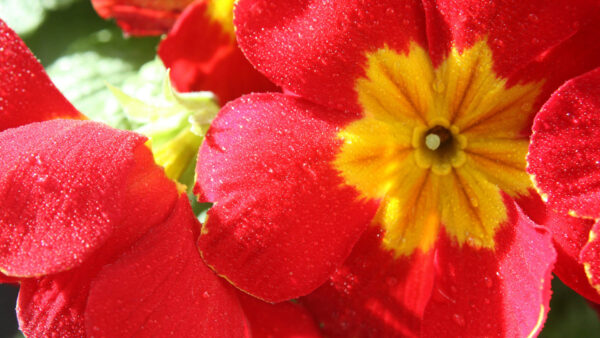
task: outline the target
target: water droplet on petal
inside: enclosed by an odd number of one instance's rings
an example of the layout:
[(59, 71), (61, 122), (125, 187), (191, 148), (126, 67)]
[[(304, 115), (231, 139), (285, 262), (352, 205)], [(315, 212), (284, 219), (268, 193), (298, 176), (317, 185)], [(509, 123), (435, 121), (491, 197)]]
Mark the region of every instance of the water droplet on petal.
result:
[(445, 86), (443, 82), (443, 80), (438, 78), (439, 79), (434, 80), (433, 84), (432, 82), (432, 87), (433, 91), (437, 93), (441, 93), (445, 90)]
[(536, 23), (539, 22), (539, 18), (536, 14), (532, 13), (531, 12), (528, 16), (528, 19), (532, 22)]
[(520, 108), (521, 108), (522, 111), (527, 112), (531, 111), (532, 107), (532, 104), (529, 102), (525, 102), (527, 103), (523, 103)]
[(457, 325), (462, 326), (466, 325), (465, 324), (465, 320), (460, 314), (456, 313), (453, 315), (453, 319)]
[(474, 196), (470, 196), (472, 197), (469, 197), (470, 204), (474, 207), (477, 208), (479, 206), (478, 201), (478, 199)]
[(493, 39), (492, 43), (498, 47), (498, 48), (502, 48), (504, 46), (504, 42), (501, 40), (497, 38)]
[(479, 248), (480, 247), (481, 247), (483, 243), (481, 239), (477, 237), (472, 236), (468, 236), (470, 237), (467, 237), (467, 242), (470, 246)]

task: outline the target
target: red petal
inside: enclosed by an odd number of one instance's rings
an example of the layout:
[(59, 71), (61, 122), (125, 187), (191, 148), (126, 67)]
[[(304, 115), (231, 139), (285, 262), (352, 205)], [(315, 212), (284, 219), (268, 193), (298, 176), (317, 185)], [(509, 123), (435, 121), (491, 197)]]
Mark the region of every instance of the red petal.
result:
[(332, 336), (403, 336), (407, 337), (458, 336), (470, 336), (475, 337), (496, 335), (509, 337), (526, 336), (532, 331), (540, 329), (548, 309), (550, 294), (550, 274), (555, 256), (548, 233), (539, 229), (519, 211), (515, 209), (511, 201), (506, 201), (510, 220), (496, 236), (496, 250), (476, 249), (467, 246), (459, 247), (443, 233), (435, 249), (426, 254), (417, 253), (410, 257), (394, 258), (392, 253), (381, 250), (381, 239), (373, 228), (358, 243), (350, 257), (331, 279), (330, 283), (303, 299), (310, 309), (324, 326), (326, 333)]
[(70, 118), (81, 119), (85, 117), (76, 110), (55, 87), (40, 64), (23, 42), (4, 22), (0, 19), (0, 131), (33, 122), (59, 118)]
[(350, 257), (344, 263), (332, 276), (328, 282), (302, 300), (323, 326), (324, 331), (328, 336), (339, 337), (355, 336), (364, 337), (392, 337), (396, 336), (415, 337), (419, 335), (420, 325), (424, 309), (431, 296), (434, 275), (433, 266), (433, 254), (418, 252), (409, 257), (394, 258), (394, 254), (382, 248), (381, 243), (383, 235), (379, 227), (370, 227), (355, 246)]
[(554, 272), (561, 280), (565, 284), (586, 298), (592, 301), (600, 302), (600, 293), (591, 286), (585, 273), (583, 263), (580, 259), (581, 250), (587, 242), (590, 230), (594, 222), (590, 220), (555, 214), (543, 224), (547, 227), (555, 234), (553, 238), (557, 254), (557, 261), (555, 267)]
[[(164, 218), (173, 204), (177, 195), (175, 185), (164, 176), (161, 169), (154, 164), (151, 152), (142, 144), (145, 140), (142, 136), (129, 132), (119, 131), (94, 122), (67, 120), (54, 120), (3, 131), (0, 135), (0, 174), (0, 267), (6, 274), (14, 276), (36, 276), (59, 272), (79, 265), (116, 233), (122, 235), (141, 231), (127, 226), (143, 217), (145, 228)], [(142, 209), (150, 202), (153, 206), (150, 211)]]
[(433, 293), (443, 293), (448, 297), (433, 298), (425, 311), (422, 334), (427, 337), (440, 336), (450, 332), (457, 336), (484, 336), (497, 335), (507, 337), (524, 337), (539, 334), (549, 308), (551, 273), (556, 256), (552, 246), (550, 233), (538, 227), (525, 216), (520, 209), (514, 207), (514, 202), (507, 200), (507, 208), (511, 211), (510, 220), (496, 236), (497, 247), (492, 251), (474, 249), (466, 246), (460, 248), (443, 235), (436, 252), (435, 264), (437, 272)]
[(206, 262), (238, 287), (258, 297), (271, 301), (280, 301), (306, 294), (318, 287), (349, 254), (352, 247), (371, 220), (377, 207), (375, 202), (362, 200), (355, 189), (345, 185), (331, 163), (342, 142), (336, 136), (339, 127), (349, 122), (338, 115), (300, 99), (279, 94), (254, 94), (234, 101), (223, 108), (213, 123), (199, 154), (195, 192), (205, 201), (214, 202), (199, 240), (199, 246)]
[(279, 337), (302, 337), (306, 338), (313, 337), (322, 337), (311, 315), (303, 306), (289, 302), (285, 302), (276, 304), (270, 304), (238, 292), (238, 296), (250, 325), (252, 337), (256, 338)]
[(26, 336), (37, 337), (85, 337), (83, 318), (83, 312), (87, 299), (89, 288), (89, 281), (98, 270), (98, 266), (94, 264), (87, 264), (82, 267), (48, 277), (43, 277), (39, 279), (26, 279), (22, 281), (17, 302), (17, 315), (19, 322), (19, 327)]
[(207, 1), (203, 2), (195, 2), (186, 9), (166, 38), (160, 44), (158, 53), (167, 68), (170, 68), (171, 79), (178, 90), (183, 92), (194, 91), (211, 91), (215, 93), (222, 104), (240, 96), (251, 92), (274, 91), (278, 88), (252, 67), (243, 55), (231, 35), (221, 23), (212, 19), (207, 13)]
[(119, 26), (127, 33), (134, 35), (157, 35), (168, 32), (169, 29), (186, 6), (195, 0), (177, 0), (163, 1), (141, 0), (92, 0), (92, 4), (99, 15), (105, 19), (114, 18)]
[[(428, 22), (428, 40), (433, 59), (440, 62), (452, 43), (460, 49), (469, 47), (482, 39), (487, 39), (494, 55), (494, 70), (502, 77), (507, 78), (522, 71), (532, 63), (544, 58), (554, 48), (565, 42), (579, 31), (594, 26), (597, 30), (600, 11), (597, 1), (579, 1), (576, 6), (569, 0), (548, 2), (543, 0), (525, 1), (514, 0), (502, 1), (452, 0), (426, 0), (425, 5)], [(572, 50), (571, 53), (588, 53), (586, 46), (580, 50)], [(596, 41), (597, 37), (589, 35), (588, 44), (592, 41)], [(598, 53), (599, 49), (594, 46), (590, 48)]]
[(426, 45), (424, 16), (421, 1), (412, 0), (346, 1), (294, 1), (274, 2), (270, 0), (240, 0), (236, 6), (234, 19), (240, 45), (251, 62), (277, 84), (290, 91), (324, 105), (341, 110), (359, 111), (355, 88), (355, 79), (364, 73), (363, 66), (366, 61), (365, 53), (386, 45), (398, 51), (408, 51), (409, 41), (414, 41), (422, 45)]
[(153, 228), (128, 251), (115, 262), (104, 267), (92, 283), (86, 311), (86, 326), (88, 334), (96, 336), (118, 337), (138, 335), (144, 336), (241, 337), (249, 335), (246, 320), (237, 298), (235, 289), (218, 277), (203, 263), (195, 246), (195, 240), (199, 232), (200, 225), (194, 216), (186, 196), (182, 196), (168, 220), (162, 224)]
[(19, 278), (11, 277), (4, 274), (0, 272), (0, 283), (3, 283), (14, 284), (18, 285), (19, 281)]
[(600, 302), (600, 296), (596, 290), (590, 285), (586, 276), (583, 265), (579, 258), (581, 250), (588, 240), (590, 230), (594, 222), (593, 220), (578, 218), (566, 215), (562, 215), (551, 210), (543, 203), (537, 193), (531, 192), (530, 197), (518, 201), (523, 210), (532, 220), (538, 224), (542, 224), (552, 232), (554, 245), (557, 252), (557, 260), (555, 264), (554, 273), (562, 282), (589, 300)]
[(109, 240), (79, 267), (68, 271), (35, 279), (26, 279), (21, 282), (17, 311), (21, 329), (25, 334), (38, 337), (45, 336), (78, 337), (85, 336), (85, 328), (84, 315), (91, 283), (105, 265), (115, 261), (124, 251), (128, 249), (153, 226), (164, 221), (171, 211), (171, 206), (175, 203), (176, 193), (172, 191), (165, 191), (159, 187), (160, 179), (165, 179), (162, 169), (153, 164), (152, 154), (143, 146), (143, 151), (136, 154), (136, 167), (138, 174), (132, 176), (131, 181), (140, 182), (138, 186), (129, 185), (132, 193), (123, 207), (128, 210), (128, 214)]
[(547, 202), (551, 208), (563, 213), (574, 211), (578, 216), (600, 217), (600, 128), (600, 68), (567, 82), (551, 97), (536, 117), (528, 157), (528, 172), (534, 176), (537, 187), (543, 196), (547, 197)]
[(597, 221), (594, 225), (590, 232), (589, 240), (583, 248), (581, 252), (581, 260), (585, 268), (585, 272), (590, 284), (597, 292), (595, 300), (593, 301), (600, 302), (600, 222)]

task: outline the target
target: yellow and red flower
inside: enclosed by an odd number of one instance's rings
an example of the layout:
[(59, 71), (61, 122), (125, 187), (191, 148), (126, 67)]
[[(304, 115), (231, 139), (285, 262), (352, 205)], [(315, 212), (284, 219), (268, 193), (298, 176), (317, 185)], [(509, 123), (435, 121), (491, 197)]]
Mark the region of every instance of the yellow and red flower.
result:
[(548, 310), (551, 273), (556, 256), (550, 232), (529, 219), (542, 223), (551, 221), (525, 170), (531, 124), (538, 109), (563, 82), (600, 65), (600, 49), (594, 45), (600, 35), (600, 8), (595, 1), (562, 2), (524, 1), (297, 1), (239, 0), (234, 17), (238, 42), (252, 64), (289, 94), (256, 94), (245, 96), (225, 106), (214, 121), (199, 154), (195, 191), (201, 201), (214, 202), (197, 243), (207, 264), (238, 287), (260, 298), (276, 302), (312, 293), (303, 300), (318, 316), (325, 330), (332, 335), (414, 336), (455, 335), (535, 336), (540, 331)]
[(206, 0), (158, 1), (136, 0), (92, 0), (94, 7), (100, 16), (105, 18), (114, 17), (124, 32), (136, 35), (157, 35), (163, 33), (169, 33), (159, 46), (158, 54), (166, 67), (170, 69), (171, 81), (180, 92), (201, 91), (212, 91), (222, 104), (245, 94), (253, 92), (274, 91), (278, 88), (269, 81), (248, 62), (238, 47), (235, 38), (233, 23), (233, 12), (234, 0)]
[(179, 18), (164, 40), (159, 45), (158, 54), (165, 65), (170, 71), (172, 82), (178, 90), (183, 92), (194, 91), (212, 91), (223, 104), (244, 94), (254, 92), (273, 91), (278, 89), (252, 66), (246, 59), (240, 50), (236, 42), (232, 20), (234, 0), (198, 0), (189, 5)]
[(300, 305), (288, 303), (273, 305), (245, 296), (213, 273), (202, 261), (195, 244), (201, 226), (193, 214), (187, 197), (176, 183), (167, 178), (162, 168), (155, 164), (152, 152), (145, 145), (146, 138), (136, 133), (121, 131), (87, 120), (55, 88), (41, 66), (16, 34), (0, 21), (0, 182), (0, 282), (20, 282), (17, 311), (21, 329), (26, 335), (67, 337), (152, 335), (201, 336), (259, 336), (283, 333), (299, 333), (317, 337), (318, 332), (308, 313)]

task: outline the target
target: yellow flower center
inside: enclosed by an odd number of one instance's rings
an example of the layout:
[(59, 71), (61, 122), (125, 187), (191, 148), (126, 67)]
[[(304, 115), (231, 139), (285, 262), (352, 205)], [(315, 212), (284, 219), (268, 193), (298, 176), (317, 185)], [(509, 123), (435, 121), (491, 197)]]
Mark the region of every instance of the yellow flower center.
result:
[(356, 80), (355, 87), (364, 116), (345, 127), (338, 135), (343, 143), (334, 163), (346, 183), (357, 188), (365, 198), (377, 199), (382, 202), (373, 223), (385, 229), (383, 245), (398, 255), (409, 255), (417, 249), (427, 251), (433, 247), (442, 227), (446, 234), (461, 245), (465, 244), (478, 248), (494, 249), (494, 235), (508, 216), (501, 190), (510, 196), (527, 195), (531, 184), (525, 171), (528, 140), (527, 131), (533, 106), (542, 86), (541, 82), (514, 85), (510, 87), (494, 73), (492, 54), (484, 40), (461, 52), (454, 47), (441, 65), (434, 67), (426, 51), (414, 42), (406, 53), (399, 53), (387, 47), (366, 54), (365, 76)]

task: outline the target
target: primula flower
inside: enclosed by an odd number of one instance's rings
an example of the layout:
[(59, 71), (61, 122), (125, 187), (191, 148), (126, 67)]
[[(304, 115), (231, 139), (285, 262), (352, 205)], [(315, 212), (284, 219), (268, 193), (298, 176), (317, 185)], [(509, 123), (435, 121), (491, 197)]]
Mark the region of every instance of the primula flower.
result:
[[(531, 122), (538, 109), (563, 82), (600, 65), (599, 32), (600, 9), (597, 2), (491, 1), (296, 1), (239, 0), (234, 19), (238, 41), (251, 63), (289, 94), (250, 94), (228, 104), (217, 115), (200, 150), (195, 191), (200, 200), (213, 203), (198, 243), (206, 263), (237, 286), (258, 297), (275, 302), (312, 293), (303, 300), (319, 318), (324, 331), (333, 336), (534, 336), (540, 332), (548, 310), (551, 273), (556, 256), (550, 233), (530, 220), (555, 221), (555, 216), (544, 208), (525, 170)], [(554, 237), (572, 234), (566, 227)]]
[(237, 46), (233, 24), (233, 11), (234, 0), (160, 1), (134, 0), (91, 0), (98, 14), (104, 18), (114, 17), (126, 33), (141, 35), (169, 33), (159, 46), (158, 54), (167, 68), (171, 69), (171, 78), (176, 88), (181, 92), (200, 91), (211, 91), (217, 95), (219, 102), (224, 103), (247, 93), (278, 90), (275, 86), (251, 66)]
[(538, 190), (546, 202), (548, 207), (563, 218), (565, 222), (553, 222), (548, 225), (554, 232), (566, 234), (554, 237), (559, 256), (565, 263), (558, 266), (555, 272), (565, 283), (593, 302), (600, 303), (600, 234), (599, 181), (600, 155), (597, 150), (600, 133), (600, 69), (598, 68), (567, 82), (555, 92), (536, 116), (528, 157), (528, 170), (532, 175)]
[(0, 20), (0, 171), (0, 282), (20, 282), (17, 312), (21, 330), (28, 336), (58, 336), (62, 337), (155, 335), (164, 336), (236, 337), (303, 334), (316, 337), (318, 333), (308, 313), (299, 305), (290, 303), (271, 305), (244, 295), (213, 273), (202, 261), (195, 244), (200, 226), (181, 187), (165, 175), (162, 168), (155, 164), (152, 152), (145, 145), (146, 137), (135, 133), (117, 130), (85, 119), (55, 88), (41, 66), (16, 34)]
[(168, 32), (180, 14), (194, 0), (173, 0), (163, 1), (141, 0), (91, 0), (93, 7), (103, 19), (114, 18), (119, 26), (127, 33), (135, 35), (157, 35)]
[(254, 92), (273, 91), (278, 89), (252, 66), (246, 59), (237, 45), (233, 25), (233, 0), (199, 0), (189, 5), (182, 14), (164, 40), (159, 45), (158, 53), (165, 66), (170, 69), (172, 82), (178, 90), (183, 92), (194, 91), (212, 91), (218, 97), (219, 102), (223, 104), (244, 94)]

